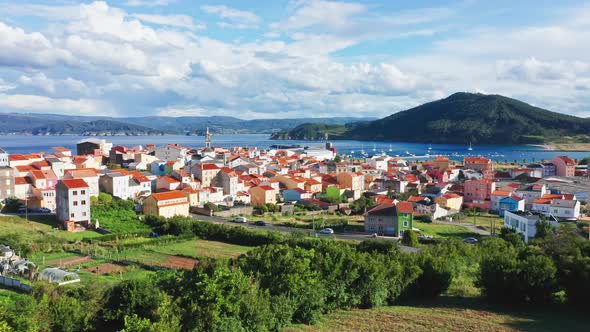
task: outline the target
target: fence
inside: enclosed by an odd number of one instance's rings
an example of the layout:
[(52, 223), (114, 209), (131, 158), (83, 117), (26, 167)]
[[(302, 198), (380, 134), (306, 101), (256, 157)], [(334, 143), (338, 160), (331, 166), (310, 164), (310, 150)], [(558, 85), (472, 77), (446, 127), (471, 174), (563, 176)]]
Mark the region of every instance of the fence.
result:
[(32, 291), (32, 286), (27, 284), (22, 283), (20, 280), (2, 276), (0, 276), (0, 284), (8, 287), (29, 293)]

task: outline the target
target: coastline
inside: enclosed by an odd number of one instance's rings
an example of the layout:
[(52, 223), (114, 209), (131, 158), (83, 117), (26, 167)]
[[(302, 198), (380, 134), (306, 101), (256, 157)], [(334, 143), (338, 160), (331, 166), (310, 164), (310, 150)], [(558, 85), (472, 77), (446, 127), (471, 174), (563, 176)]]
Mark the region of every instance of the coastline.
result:
[(529, 146), (539, 147), (546, 151), (561, 152), (590, 152), (590, 143), (548, 143), (544, 144), (526, 144)]

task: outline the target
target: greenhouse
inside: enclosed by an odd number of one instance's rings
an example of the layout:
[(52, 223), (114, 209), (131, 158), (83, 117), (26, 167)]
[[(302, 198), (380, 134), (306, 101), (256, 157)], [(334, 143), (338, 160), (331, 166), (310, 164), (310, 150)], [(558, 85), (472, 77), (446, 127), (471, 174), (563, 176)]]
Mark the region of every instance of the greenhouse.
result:
[(61, 285), (78, 282), (80, 281), (79, 275), (75, 273), (62, 270), (58, 268), (47, 268), (42, 271), (39, 275), (39, 280), (48, 281), (48, 282), (57, 283)]

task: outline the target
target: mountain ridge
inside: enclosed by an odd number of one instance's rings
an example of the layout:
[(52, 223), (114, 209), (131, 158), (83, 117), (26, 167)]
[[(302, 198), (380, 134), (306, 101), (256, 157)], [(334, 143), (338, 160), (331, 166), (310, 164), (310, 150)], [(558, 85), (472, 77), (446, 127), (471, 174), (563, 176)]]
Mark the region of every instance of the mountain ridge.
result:
[[(459, 92), (442, 99), (429, 102), (388, 116), (377, 120), (346, 125), (342, 128), (329, 128), (333, 132), (342, 132), (342, 134), (328, 135), (332, 139), (377, 140), (388, 141), (403, 141), (437, 143), (517, 144), (524, 143), (541, 143), (567, 135), (581, 135), (583, 139), (590, 139), (590, 120), (547, 110), (533, 106), (518, 100), (499, 95), (490, 95)], [(311, 123), (291, 130), (279, 132), (272, 137), (276, 139), (305, 139), (300, 133), (305, 133), (315, 139), (325, 136), (325, 131), (313, 131)]]
[[(323, 123), (345, 124), (350, 122), (371, 120), (375, 118), (361, 118), (345, 117), (323, 118), (281, 119), (270, 119), (244, 120), (233, 117), (221, 116), (189, 116), (177, 117), (157, 116), (135, 117), (120, 117), (120, 118), (100, 116), (63, 115), (47, 113), (0, 113), (0, 134), (53, 135), (77, 134), (88, 135), (96, 135), (104, 133), (108, 135), (119, 134), (140, 135), (183, 134), (190, 135), (203, 134), (208, 126), (211, 131), (219, 134), (252, 133), (263, 133), (270, 134), (274, 132), (291, 128), (298, 125), (312, 121)], [(105, 124), (110, 124), (110, 128)]]

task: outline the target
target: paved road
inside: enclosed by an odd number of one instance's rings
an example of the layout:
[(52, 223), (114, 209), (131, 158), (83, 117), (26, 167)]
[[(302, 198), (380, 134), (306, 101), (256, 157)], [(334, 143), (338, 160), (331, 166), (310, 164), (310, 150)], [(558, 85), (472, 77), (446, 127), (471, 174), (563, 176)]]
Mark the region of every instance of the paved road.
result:
[[(233, 222), (229, 219), (221, 217), (192, 214), (193, 218), (200, 220), (225, 224), (233, 226), (239, 226), (256, 229), (281, 232), (286, 233), (292, 233), (296, 231), (301, 231), (310, 232), (312, 230), (273, 225), (269, 223), (265, 226), (257, 226), (251, 223), (237, 223)], [(352, 240), (356, 241), (371, 240), (384, 240), (397, 241), (397, 239), (392, 237), (382, 237), (372, 238), (369, 234), (363, 233), (336, 233), (333, 235), (325, 235), (317, 233), (318, 237), (334, 237), (340, 240)], [(400, 245), (400, 250), (408, 252), (417, 252), (421, 249)]]

